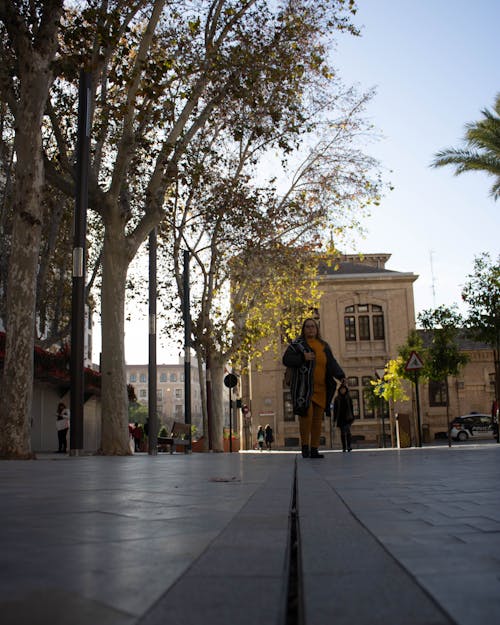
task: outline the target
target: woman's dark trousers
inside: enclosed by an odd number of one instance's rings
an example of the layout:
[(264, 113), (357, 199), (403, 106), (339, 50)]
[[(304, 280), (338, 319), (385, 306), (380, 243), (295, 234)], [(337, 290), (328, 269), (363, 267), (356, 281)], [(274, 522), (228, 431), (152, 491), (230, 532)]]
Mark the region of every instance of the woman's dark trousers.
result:
[(68, 430), (67, 428), (58, 431), (58, 436), (59, 450), (57, 451), (61, 452), (66, 453), (67, 447), (67, 436)]
[(351, 434), (350, 427), (349, 423), (344, 425), (340, 426), (342, 447), (343, 451), (351, 451)]

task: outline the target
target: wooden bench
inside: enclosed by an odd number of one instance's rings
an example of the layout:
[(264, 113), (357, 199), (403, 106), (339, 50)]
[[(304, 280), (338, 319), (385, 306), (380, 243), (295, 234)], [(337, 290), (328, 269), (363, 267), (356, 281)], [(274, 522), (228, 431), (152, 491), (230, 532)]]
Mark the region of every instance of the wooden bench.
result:
[(184, 447), (184, 453), (188, 453), (191, 442), (191, 425), (174, 421), (169, 437), (158, 437), (158, 452), (162, 451), (166, 452), (168, 450), (172, 455), (176, 446), (180, 445)]

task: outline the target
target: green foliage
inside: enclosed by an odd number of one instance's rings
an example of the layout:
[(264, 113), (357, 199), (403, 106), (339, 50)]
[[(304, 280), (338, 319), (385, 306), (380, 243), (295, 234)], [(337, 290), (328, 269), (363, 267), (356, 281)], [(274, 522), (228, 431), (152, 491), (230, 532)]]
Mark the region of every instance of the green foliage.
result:
[(468, 306), (468, 313), (466, 321), (467, 332), (473, 339), (485, 342), (492, 347), (494, 356), (495, 378), (495, 395), (498, 401), (500, 397), (500, 255), (494, 263), (488, 254), (484, 253), (475, 259), (473, 273), (469, 275), (461, 296)]
[(485, 342), (495, 349), (499, 349), (500, 345), (500, 255), (494, 263), (489, 254), (484, 253), (475, 259), (473, 273), (467, 276), (468, 280), (465, 285), (462, 292), (462, 298), (468, 307), (466, 322), (467, 331), (474, 339)]
[(136, 403), (130, 403), (128, 408), (129, 414), (129, 422), (134, 423), (144, 424), (147, 422), (149, 414), (148, 410), (148, 406), (140, 403), (134, 402)]
[(495, 180), (490, 192), (496, 201), (500, 196), (500, 92), (496, 97), (493, 112), (486, 109), (482, 110), (483, 119), (467, 124), (465, 138), (466, 147), (462, 149), (448, 149), (437, 153), (433, 164), (434, 168), (449, 165), (455, 166), (455, 176), (468, 171), (482, 171), (493, 176)]
[[(399, 347), (398, 352), (398, 357), (394, 366), (396, 374), (402, 378), (409, 380), (414, 381), (414, 373), (410, 371), (406, 371), (405, 366), (409, 359), (412, 352), (416, 352), (425, 364), (427, 357), (427, 350), (424, 348), (422, 339), (419, 335), (416, 330), (412, 330), (409, 335), (405, 344)], [(419, 371), (419, 377), (427, 377), (427, 371), (424, 365), (424, 369)]]
[(457, 342), (458, 336), (463, 323), (462, 319), (455, 307), (441, 306), (433, 310), (426, 310), (419, 314), (418, 321), (424, 329), (432, 332), (431, 344), (426, 353), (425, 366), (425, 373), (428, 378), (435, 381), (446, 381), (449, 375), (456, 376), (460, 370), (468, 361), (468, 357), (460, 351)]

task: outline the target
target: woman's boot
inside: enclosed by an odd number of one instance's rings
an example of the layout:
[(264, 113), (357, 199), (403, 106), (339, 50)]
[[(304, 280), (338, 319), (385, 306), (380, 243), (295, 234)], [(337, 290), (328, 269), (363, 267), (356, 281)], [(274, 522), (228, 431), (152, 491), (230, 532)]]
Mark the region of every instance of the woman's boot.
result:
[(311, 446), (310, 454), (309, 458), (324, 458), (324, 455), (319, 453), (318, 450), (318, 448), (312, 447)]
[(302, 445), (302, 457), (304, 458), (308, 458), (310, 457), (310, 453), (309, 446), (307, 445)]

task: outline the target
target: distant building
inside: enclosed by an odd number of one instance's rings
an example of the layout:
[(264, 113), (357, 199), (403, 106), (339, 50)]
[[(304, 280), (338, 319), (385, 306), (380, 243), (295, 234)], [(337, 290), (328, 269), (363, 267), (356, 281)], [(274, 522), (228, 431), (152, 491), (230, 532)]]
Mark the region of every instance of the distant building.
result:
[[(449, 415), (446, 414), (446, 384), (442, 382), (430, 382), (424, 385), (421, 401), (422, 422), (429, 425), (431, 439), (437, 432), (447, 432), (448, 415), (450, 420), (454, 417), (475, 412), (490, 414), (494, 398), (494, 357), (492, 347), (480, 342), (472, 341), (463, 334), (458, 337), (459, 350), (468, 356), (469, 362), (462, 368), (457, 377), (449, 377), (448, 381), (449, 403)], [(419, 330), (425, 346), (430, 344), (432, 333), (427, 331)]]
[[(157, 409), (161, 424), (169, 425), (174, 421), (185, 422), (184, 365), (183, 361), (176, 364), (157, 364)], [(149, 372), (147, 364), (126, 364), (127, 382), (133, 386), (138, 402), (147, 405), (149, 400), (148, 378)], [(203, 433), (203, 425), (201, 391), (197, 365), (195, 360), (191, 365), (191, 423), (196, 427), (199, 434)]]

